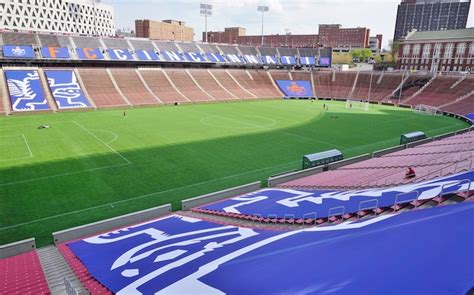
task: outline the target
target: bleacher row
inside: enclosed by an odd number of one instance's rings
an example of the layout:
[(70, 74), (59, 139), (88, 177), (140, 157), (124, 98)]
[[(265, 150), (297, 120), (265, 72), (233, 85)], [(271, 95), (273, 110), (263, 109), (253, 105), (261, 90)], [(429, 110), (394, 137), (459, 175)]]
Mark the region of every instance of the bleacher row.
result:
[[(308, 189), (357, 189), (381, 187), (387, 187), (424, 181), (473, 169), (474, 149), (474, 132), (458, 135), (448, 139), (432, 142), (361, 162), (342, 167), (338, 169), (294, 180), (280, 185), (283, 188)], [(410, 179), (404, 178), (408, 167), (414, 168), (416, 172), (416, 177)]]
[[(305, 71), (279, 71), (223, 69), (113, 68), (78, 68), (61, 71), (71, 71), (73, 80), (55, 84), (68, 86), (66, 82), (75, 83), (78, 92), (83, 86), (84, 96), (91, 102), (74, 107), (122, 107), (161, 104), (190, 103), (225, 101), (240, 99), (271, 98), (284, 97), (274, 81), (279, 80), (303, 80), (311, 82), (318, 98), (369, 100), (375, 102), (387, 102), (407, 104), (415, 106), (421, 104), (430, 105), (451, 112), (463, 115), (474, 112), (474, 76), (433, 76), (425, 74), (413, 74), (377, 72), (348, 72), (326, 71), (311, 72)], [(0, 112), (32, 110), (21, 108), (14, 108), (4, 99), (4, 105), (0, 102)], [(42, 110), (54, 110), (63, 108), (50, 100)], [(33, 68), (40, 80), (51, 77), (42, 78), (41, 69)], [(15, 68), (5, 68), (4, 73), (19, 71)], [(58, 69), (43, 69), (47, 73), (55, 73)], [(8, 83), (0, 87), (12, 88), (7, 76)], [(46, 88), (46, 93), (52, 90)]]
[(140, 38), (101, 38), (82, 36), (70, 36), (35, 34), (14, 32), (0, 32), (1, 57), (9, 60), (22, 59), (55, 60), (103, 60), (151, 62), (208, 63), (237, 65), (263, 65), (274, 66), (279, 65), (292, 66), (301, 65), (313, 67), (318, 66), (331, 67), (331, 49), (317, 48), (273, 48), (201, 43), (188, 42), (157, 41)]

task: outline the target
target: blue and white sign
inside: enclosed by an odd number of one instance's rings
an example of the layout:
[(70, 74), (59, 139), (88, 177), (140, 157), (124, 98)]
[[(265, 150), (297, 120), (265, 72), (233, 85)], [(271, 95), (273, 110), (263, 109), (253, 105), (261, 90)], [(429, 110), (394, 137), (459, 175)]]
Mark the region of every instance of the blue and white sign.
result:
[(50, 109), (44, 92), (41, 83), (38, 71), (32, 70), (6, 70), (5, 73), (13, 112), (14, 111), (29, 111), (48, 110)]
[(300, 218), (312, 214), (319, 218), (325, 218), (329, 216), (355, 213), (365, 206), (380, 208), (392, 206), (398, 201), (417, 200), (425, 200), (435, 198), (441, 193), (466, 191), (469, 187), (470, 181), (474, 182), (474, 171), (472, 171), (425, 182), (386, 189), (376, 189), (356, 191), (328, 191), (324, 190), (310, 191), (274, 188), (264, 189), (256, 192), (200, 207), (202, 209), (249, 215), (258, 215), (262, 216), (275, 215), (280, 218), (290, 215)]
[(294, 56), (281, 56), (281, 63), (284, 65), (296, 65), (296, 60)]
[(277, 80), (276, 82), (280, 89), (285, 95), (286, 97), (305, 98), (309, 98), (313, 97), (312, 89), (310, 81), (302, 80), (298, 80), (294, 81), (290, 80)]
[(223, 63), (227, 62), (226, 61), (225, 58), (221, 55), (216, 53), (206, 53), (205, 55), (210, 62)]
[(111, 60), (122, 60), (126, 61), (135, 60), (133, 56), (128, 49), (107, 49), (108, 54)]
[(313, 57), (300, 57), (300, 64), (303, 65), (315, 65), (315, 58)]
[(184, 55), (187, 60), (193, 62), (206, 62), (206, 60), (204, 56), (200, 53), (192, 52), (185, 52)]
[(244, 62), (238, 55), (234, 54), (227, 54), (225, 55), (229, 63), (238, 63), (236, 64), (244, 63)]
[(3, 48), (3, 55), (4, 57), (15, 58), (26, 58), (33, 59), (35, 58), (35, 54), (32, 46), (18, 46), (4, 45)]
[(41, 50), (41, 54), (43, 58), (54, 59), (70, 59), (70, 55), (69, 50), (68, 48), (52, 47), (42, 47)]
[[(67, 244), (85, 266), (91, 275), (115, 294), (279, 294), (328, 294), (329, 289), (331, 294), (376, 294), (383, 290), (396, 290), (395, 294), (467, 294), (474, 284), (474, 267), (472, 217), (474, 213), (474, 203), (468, 202), (461, 204), (382, 216), (367, 220), (344, 223), (332, 226), (316, 227), (292, 231), (270, 231), (215, 224), (196, 219), (175, 215)], [(365, 269), (360, 272), (361, 262)], [(380, 262), (385, 265), (381, 271)]]
[(53, 96), (59, 109), (86, 108), (91, 106), (89, 102), (85, 96), (78, 82), (74, 71), (70, 70), (44, 70), (45, 74), (48, 80), (48, 83), (51, 90)]
[(160, 60), (157, 54), (152, 50), (136, 50), (136, 54), (139, 60), (144, 61), (156, 61)]
[(265, 64), (269, 65), (274, 64), (274, 65), (278, 64), (278, 61), (276, 57), (274, 56), (262, 56), (262, 62)]
[(78, 54), (79, 59), (92, 60), (103, 60), (105, 59), (101, 49), (97, 48), (76, 48), (77, 56)]
[(258, 57), (254, 55), (245, 55), (243, 56), (246, 62), (246, 63), (251, 64), (261, 64), (262, 62), (259, 57)]
[(163, 60), (167, 61), (180, 62), (184, 62), (186, 61), (182, 54), (178, 52), (162, 51), (161, 50), (160, 58)]

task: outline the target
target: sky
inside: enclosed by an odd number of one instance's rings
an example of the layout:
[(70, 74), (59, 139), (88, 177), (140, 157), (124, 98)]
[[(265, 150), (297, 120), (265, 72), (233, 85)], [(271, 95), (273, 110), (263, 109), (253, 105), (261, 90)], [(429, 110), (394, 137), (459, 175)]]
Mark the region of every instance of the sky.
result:
[[(172, 19), (184, 21), (190, 26), (194, 28), (195, 36), (194, 41), (200, 41), (205, 27), (204, 18), (200, 16), (199, 9), (200, 2), (213, 5), (213, 15), (208, 18), (208, 31), (221, 31), (226, 27), (243, 27), (247, 29), (247, 35), (261, 35), (261, 14), (257, 12), (257, 5), (269, 5), (270, 11), (265, 14), (264, 27), (264, 34), (285, 34), (286, 30), (294, 34), (317, 34), (319, 24), (337, 23), (345, 27), (369, 27), (371, 36), (383, 34), (383, 46), (387, 48), (389, 40), (393, 39), (397, 7), (401, 0), (231, 0), (227, 1), (219, 0), (176, 0), (172, 1), (156, 0), (102, 0), (102, 2), (113, 6), (115, 11), (115, 21), (118, 29), (134, 29), (134, 19), (151, 19), (155, 20)], [(474, 3), (471, 8), (468, 27), (474, 27)]]

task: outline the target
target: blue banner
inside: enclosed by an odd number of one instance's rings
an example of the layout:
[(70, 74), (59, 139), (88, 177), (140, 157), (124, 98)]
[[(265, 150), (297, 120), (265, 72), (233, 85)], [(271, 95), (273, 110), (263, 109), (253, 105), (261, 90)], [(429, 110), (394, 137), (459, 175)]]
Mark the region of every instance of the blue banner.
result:
[(194, 52), (185, 52), (184, 55), (188, 61), (195, 62), (206, 62), (206, 60), (202, 54)]
[(468, 190), (471, 181), (474, 182), (474, 170), (453, 176), (445, 177), (435, 180), (392, 188), (357, 191), (330, 191), (324, 190), (310, 191), (291, 189), (267, 189), (215, 203), (202, 206), (202, 209), (241, 214), (258, 214), (265, 216), (274, 214), (279, 218), (284, 218), (286, 214), (301, 218), (312, 213), (318, 218), (327, 218), (333, 208), (339, 208), (345, 214), (356, 213), (364, 204), (379, 208), (393, 206), (397, 200), (402, 201), (406, 199), (414, 200), (413, 198), (424, 200), (434, 198), (441, 194), (461, 192)]
[(313, 57), (301, 57), (300, 60), (300, 64), (303, 65), (315, 65), (315, 58)]
[(331, 57), (320, 57), (319, 60), (319, 66), (331, 66)]
[(282, 64), (287, 65), (296, 65), (296, 58), (293, 56), (281, 56), (281, 60)]
[(103, 60), (104, 58), (104, 56), (101, 49), (97, 48), (76, 48), (77, 56), (78, 54), (79, 59), (94, 60)]
[(474, 113), (472, 113), (468, 114), (464, 115), (464, 116), (474, 122)]
[(225, 55), (229, 63), (244, 63), (244, 61), (238, 56), (234, 54), (227, 54)]
[(42, 47), (41, 50), (41, 54), (43, 58), (58, 59), (70, 59), (70, 55), (69, 50), (68, 48), (52, 47)]
[(108, 54), (111, 60), (135, 60), (133, 56), (128, 49), (107, 49)]
[(5, 57), (18, 58), (26, 58), (33, 59), (35, 58), (35, 54), (32, 46), (16, 46), (4, 45), (3, 48), (3, 56)]
[(160, 58), (166, 61), (183, 62), (185, 62), (186, 61), (182, 54), (178, 52), (161, 51)]
[[(328, 294), (329, 289), (334, 294), (376, 294), (383, 290), (396, 290), (395, 294), (446, 294), (465, 294), (474, 285), (472, 217), (474, 213), (474, 202), (386, 215), (324, 227), (311, 227), (290, 231), (265, 230), (215, 224), (194, 218), (173, 215), (67, 244), (84, 265), (92, 276), (115, 294)], [(380, 266), (381, 260), (384, 264), (382, 272)], [(365, 269), (360, 272), (361, 262)]]
[(278, 61), (276, 57), (274, 56), (262, 56), (262, 62), (265, 64), (278, 64)]
[(226, 61), (224, 57), (222, 55), (214, 53), (206, 53), (205, 55), (210, 62), (223, 63), (227, 62)]
[(136, 50), (136, 54), (140, 61), (156, 61), (160, 60), (157, 54), (152, 50)]
[(262, 62), (259, 57), (258, 57), (254, 55), (245, 55), (243, 56), (245, 60), (248, 64), (261, 64)]
[(78, 82), (74, 71), (70, 70), (44, 70), (45, 74), (48, 80), (49, 87), (59, 109), (84, 108), (91, 107), (90, 103), (85, 96)]
[(294, 81), (288, 80), (276, 80), (277, 84), (282, 91), (285, 95), (287, 97), (308, 98), (313, 96), (311, 84), (309, 81), (301, 80)]
[(50, 109), (44, 92), (41, 83), (38, 71), (32, 70), (6, 70), (5, 73), (13, 112), (14, 111), (27, 111), (48, 110)]

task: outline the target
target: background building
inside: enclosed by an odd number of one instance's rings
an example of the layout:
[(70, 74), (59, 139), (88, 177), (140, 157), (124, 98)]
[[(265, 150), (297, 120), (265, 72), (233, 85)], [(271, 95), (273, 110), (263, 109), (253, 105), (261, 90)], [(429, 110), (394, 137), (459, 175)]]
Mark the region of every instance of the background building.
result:
[(370, 37), (369, 40), (369, 47), (374, 54), (379, 54), (382, 48), (382, 42), (383, 36), (380, 34), (379, 34), (374, 37)]
[(405, 38), (400, 39), (398, 68), (406, 70), (424, 70), (433, 72), (446, 71), (474, 71), (474, 28), (440, 31), (420, 32), (414, 31)]
[(158, 40), (188, 41), (193, 41), (194, 37), (194, 29), (190, 27), (187, 27), (183, 21), (169, 20), (158, 21), (150, 20), (136, 20), (135, 25), (136, 37), (147, 38)]
[(466, 28), (470, 6), (470, 0), (403, 0), (398, 7), (396, 23), (394, 35), (394, 40), (399, 40), (400, 38), (405, 36), (414, 29), (421, 31), (434, 31), (454, 29), (461, 29)]
[[(369, 43), (370, 37), (369, 38), (370, 30), (367, 28), (342, 28), (340, 24), (329, 25), (323, 24), (319, 26), (319, 34), (314, 34), (294, 35), (290, 33), (284, 34), (268, 35), (264, 35), (264, 47), (289, 47), (293, 48), (306, 47), (310, 47), (314, 48), (321, 47), (332, 47), (336, 52), (341, 51), (349, 51), (353, 49), (368, 48), (373, 48)], [(246, 32), (244, 28), (236, 27), (231, 28), (227, 28), (222, 32), (208, 32), (208, 41), (211, 43), (220, 43), (235, 44), (251, 46), (261, 46), (261, 35), (245, 35)], [(382, 39), (382, 35), (376, 35), (374, 42), (374, 50), (381, 50)], [(203, 41), (205, 38), (205, 33), (203, 33)]]
[(111, 6), (100, 3), (100, 1), (84, 0), (62, 0), (34, 1), (0, 0), (0, 29), (6, 30), (35, 31), (61, 33), (69, 33), (106, 36), (113, 36), (115, 33), (114, 12)]

